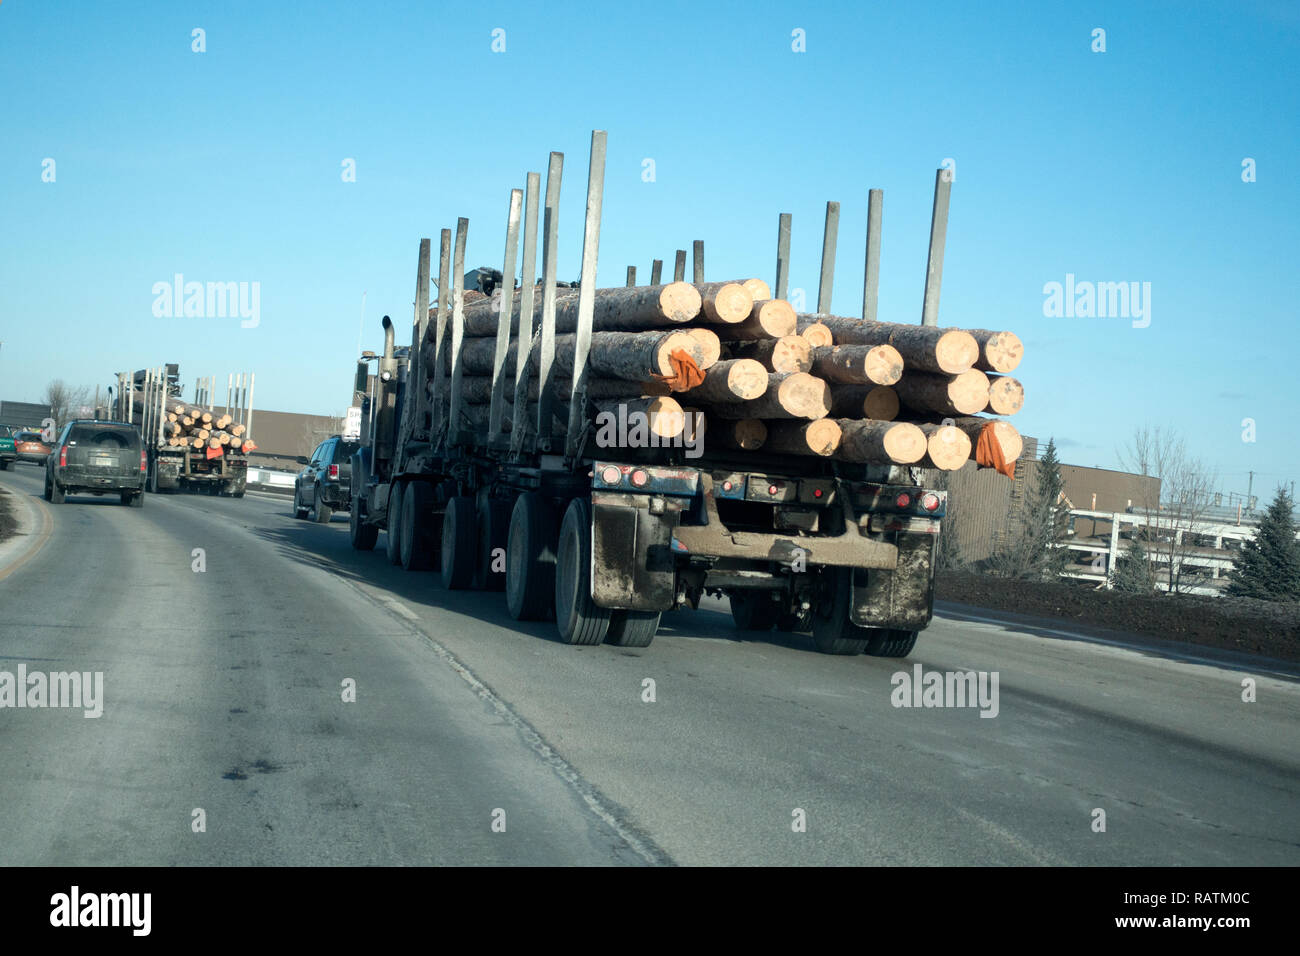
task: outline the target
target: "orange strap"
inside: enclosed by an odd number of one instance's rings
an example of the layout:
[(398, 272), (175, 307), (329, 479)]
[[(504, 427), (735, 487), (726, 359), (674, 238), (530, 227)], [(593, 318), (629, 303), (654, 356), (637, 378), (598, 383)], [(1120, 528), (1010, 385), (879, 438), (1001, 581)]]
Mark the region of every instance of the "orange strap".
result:
[(221, 457), (223, 453), (223, 447), (213, 448), (206, 448), (206, 458), (210, 460), (217, 457)]
[(684, 392), (699, 386), (704, 381), (704, 372), (700, 369), (691, 355), (682, 349), (675, 349), (670, 356), (670, 363), (673, 369), (673, 374), (668, 376), (654, 375), (653, 378), (668, 385), (671, 391), (678, 392)]
[(976, 461), (979, 466), (994, 468), (1006, 477), (1014, 479), (1014, 461), (1008, 462), (1005, 458), (1002, 448), (994, 433), (993, 427), (994, 423), (990, 422), (982, 428), (977, 441), (976, 450)]

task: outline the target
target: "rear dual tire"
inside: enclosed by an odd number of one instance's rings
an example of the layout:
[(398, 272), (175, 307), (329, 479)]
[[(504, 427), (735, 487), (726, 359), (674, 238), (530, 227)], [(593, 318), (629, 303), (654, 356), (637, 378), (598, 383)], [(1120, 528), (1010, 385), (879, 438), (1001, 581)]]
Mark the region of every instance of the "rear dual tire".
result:
[(574, 499), (567, 509), (561, 526), (557, 556), (555, 595), (557, 626), (562, 642), (573, 645), (598, 645), (603, 641), (610, 627), (611, 611), (595, 604), (591, 597), (591, 505), (584, 499)]
[(465, 590), (473, 585), (477, 569), (479, 530), (474, 498), (467, 496), (456, 496), (448, 501), (442, 524), (440, 570), (443, 586), (450, 590)]
[(361, 513), (362, 501), (362, 496), (354, 494), (351, 500), (349, 514), (350, 538), (352, 546), (355, 550), (364, 551), (373, 550), (376, 544), (379, 529), (374, 525), (366, 523)]

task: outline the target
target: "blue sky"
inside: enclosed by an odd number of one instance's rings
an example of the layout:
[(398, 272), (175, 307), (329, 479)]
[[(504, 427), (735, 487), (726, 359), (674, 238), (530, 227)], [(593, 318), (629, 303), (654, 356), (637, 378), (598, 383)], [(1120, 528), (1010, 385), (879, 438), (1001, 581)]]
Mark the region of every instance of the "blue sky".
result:
[[(555, 149), (566, 153), (559, 275), (578, 275), (590, 130), (609, 131), (599, 283), (620, 285), (630, 263), (645, 282), (651, 262), (703, 238), (709, 277), (774, 276), (777, 215), (793, 213), (792, 283), (815, 301), (825, 201), (842, 203), (834, 312), (854, 316), (860, 309), (867, 188), (885, 189), (880, 318), (919, 321), (934, 171), (946, 157), (956, 160), (940, 324), (1014, 329), (1026, 342), (1026, 408), (1014, 421), (1026, 434), (1057, 437), (1067, 462), (1115, 467), (1115, 449), (1141, 424), (1178, 428), (1232, 491), (1300, 478), (1294, 357), (1300, 350), (1300, 221), (1294, 160), (1300, 153), (1300, 7), (1290, 3), (607, 4), (267, 3), (131, 3), (2, 0), (0, 13), (0, 211), (0, 398), (35, 401), (53, 376), (80, 385), (108, 384), (113, 372), (176, 360), (188, 389), (196, 376), (254, 370), (258, 407), (336, 415), (345, 408), (365, 292), (365, 347), (376, 347), (381, 315), (409, 322), (418, 239), (470, 218), (469, 262), (501, 265), (508, 194)], [(179, 272), (188, 280), (260, 283), (260, 324), (241, 329), (239, 319), (155, 317), (153, 286)], [(1151, 283), (1151, 325), (1139, 329), (1126, 318), (1045, 318), (1043, 285), (1076, 280)], [(1256, 442), (1242, 442), (1242, 419), (1256, 420)], [(206, 53), (191, 51), (193, 28), (205, 30)], [(1242, 182), (1244, 158), (1255, 159), (1257, 182)], [(791, 51), (794, 29), (806, 31), (806, 53)], [(1106, 52), (1092, 52), (1094, 28), (1106, 30)], [(342, 161), (355, 159), (356, 182), (342, 182)], [(496, 27), (505, 29), (505, 53), (490, 50)], [(643, 159), (655, 160), (655, 182), (642, 181)], [(55, 160), (55, 182), (41, 181), (45, 159)]]

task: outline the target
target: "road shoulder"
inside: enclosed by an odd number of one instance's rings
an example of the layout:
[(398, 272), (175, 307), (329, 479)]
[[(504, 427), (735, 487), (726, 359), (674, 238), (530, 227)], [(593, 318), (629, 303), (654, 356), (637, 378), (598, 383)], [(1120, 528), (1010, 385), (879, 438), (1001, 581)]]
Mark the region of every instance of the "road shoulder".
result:
[(40, 550), (52, 532), (53, 522), (49, 511), (43, 504), (21, 489), (0, 483), (0, 581), (7, 577), (27, 562)]

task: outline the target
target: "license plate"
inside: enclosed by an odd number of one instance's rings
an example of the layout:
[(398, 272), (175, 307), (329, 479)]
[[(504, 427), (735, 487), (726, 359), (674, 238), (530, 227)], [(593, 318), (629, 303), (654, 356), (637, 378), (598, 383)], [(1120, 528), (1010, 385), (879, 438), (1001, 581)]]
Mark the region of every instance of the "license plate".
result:
[(98, 467), (115, 467), (117, 463), (116, 456), (99, 455), (92, 458), (91, 465)]

